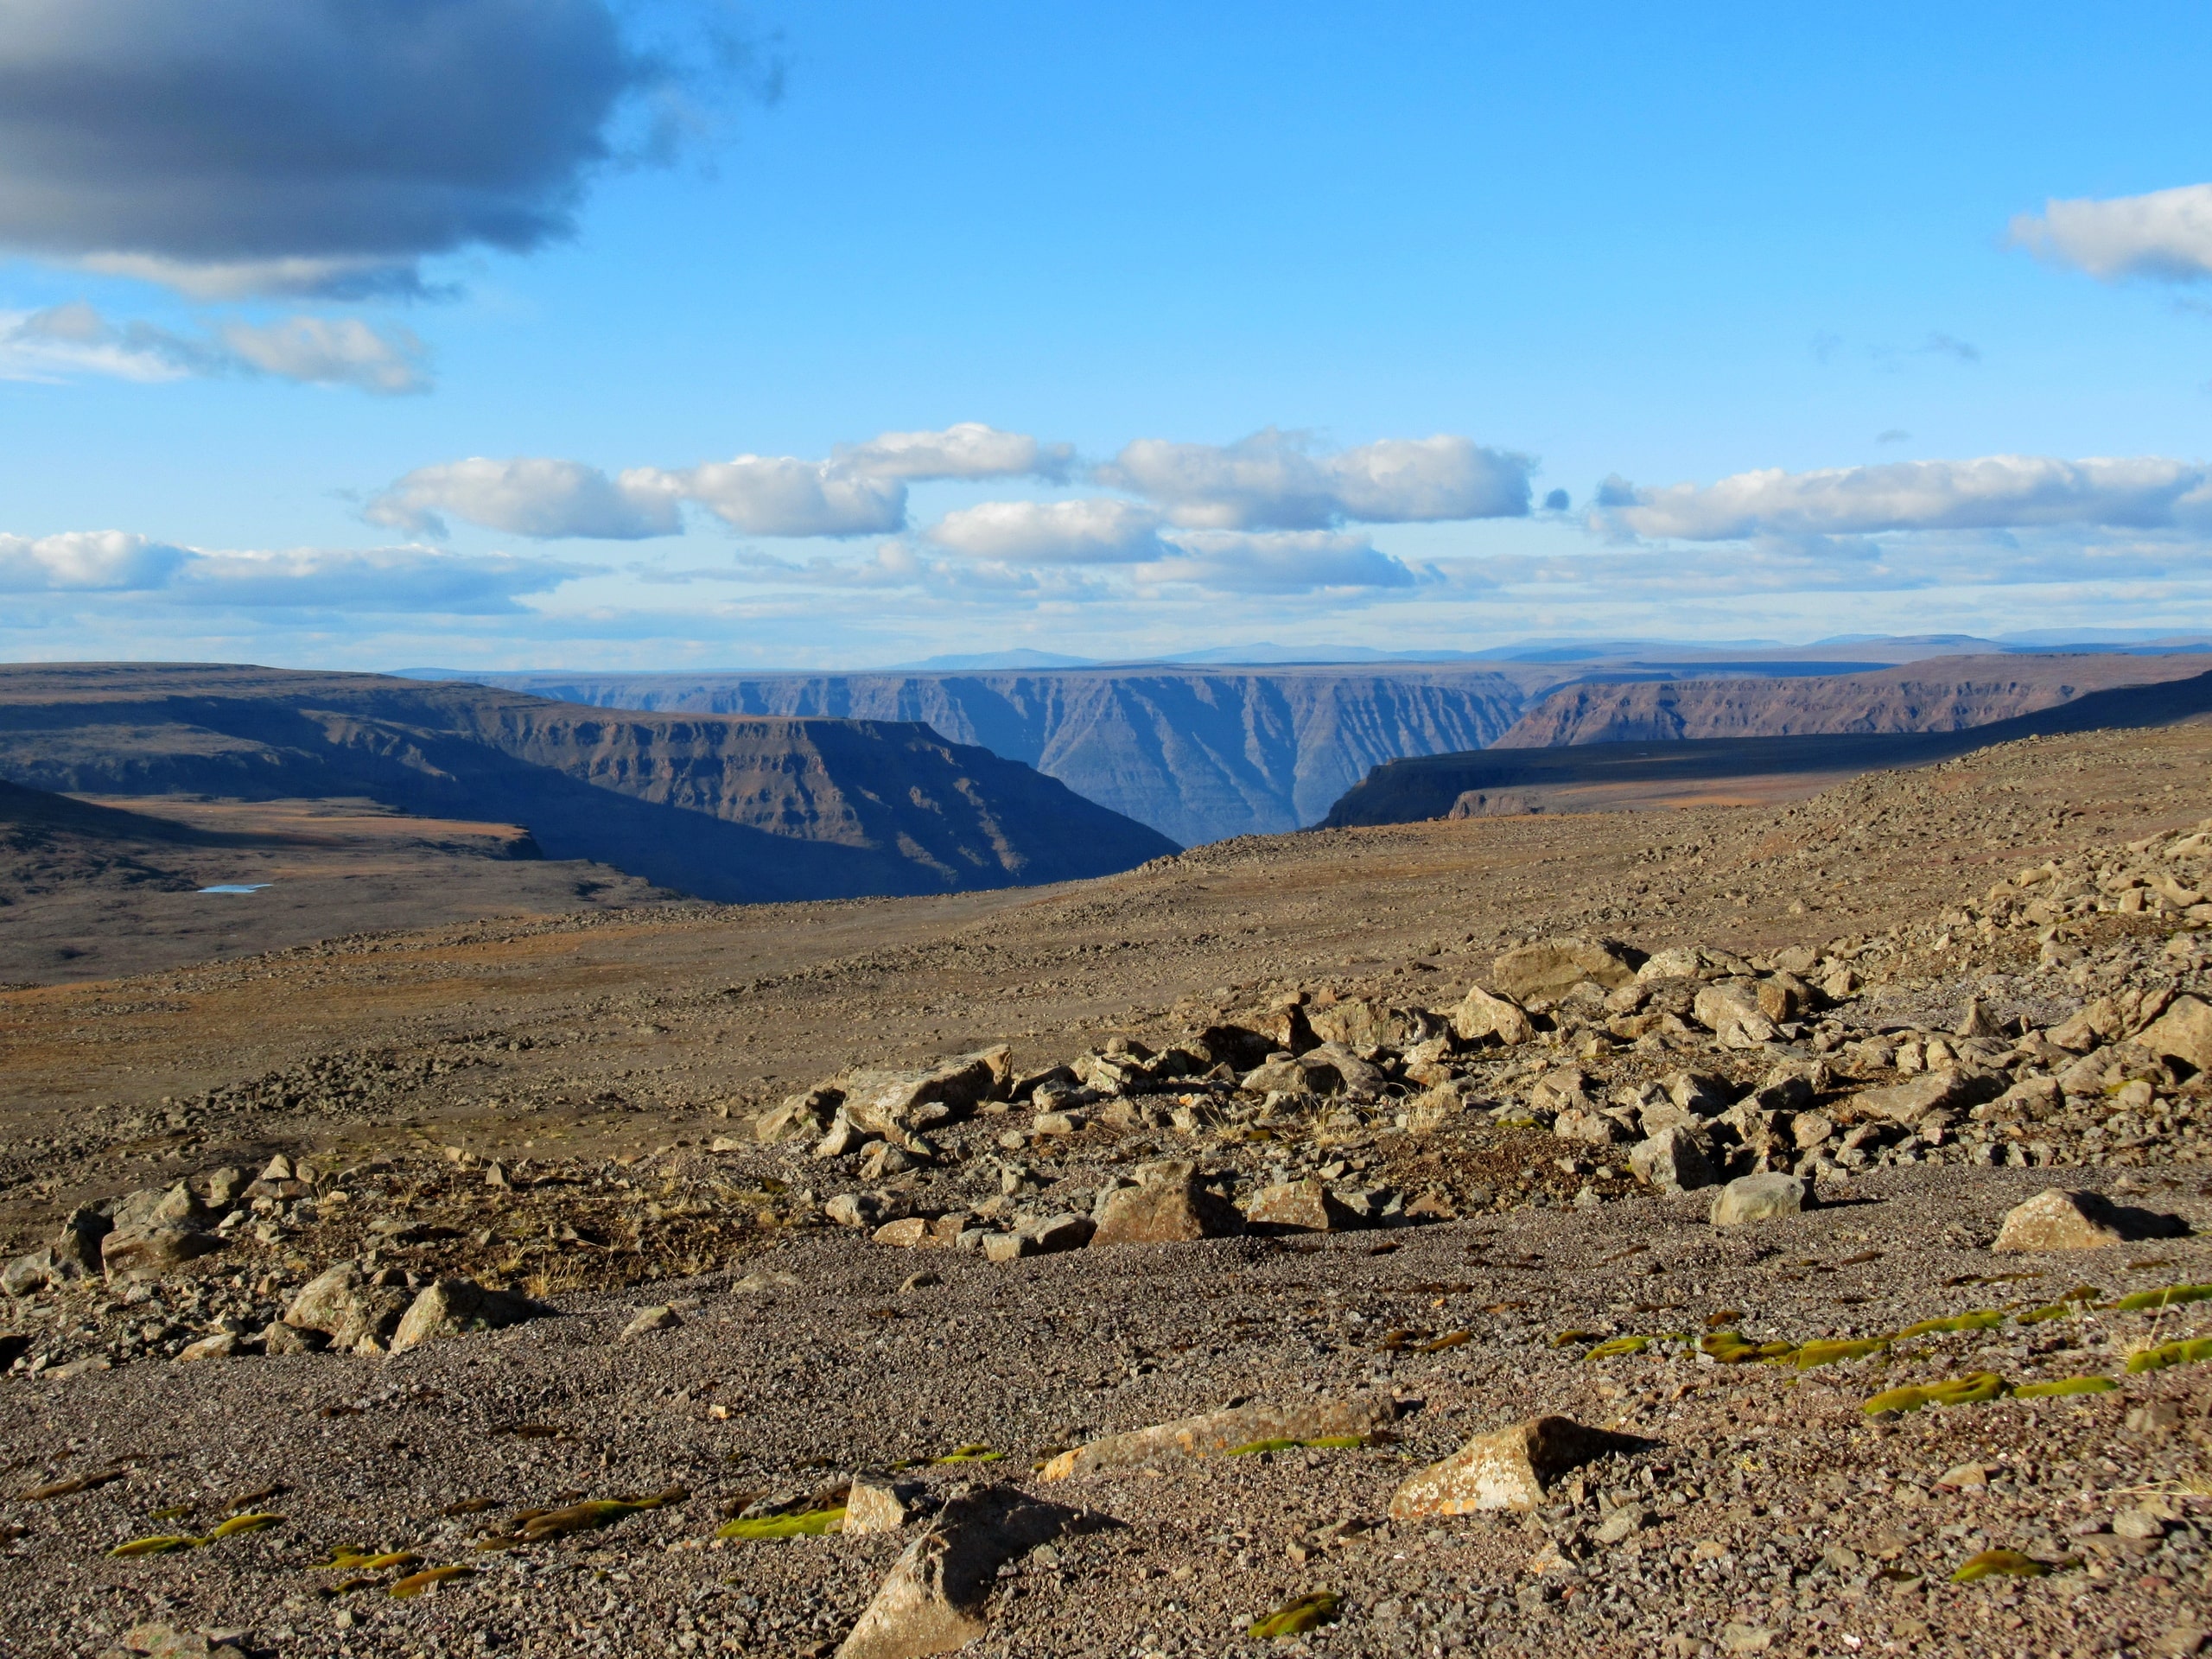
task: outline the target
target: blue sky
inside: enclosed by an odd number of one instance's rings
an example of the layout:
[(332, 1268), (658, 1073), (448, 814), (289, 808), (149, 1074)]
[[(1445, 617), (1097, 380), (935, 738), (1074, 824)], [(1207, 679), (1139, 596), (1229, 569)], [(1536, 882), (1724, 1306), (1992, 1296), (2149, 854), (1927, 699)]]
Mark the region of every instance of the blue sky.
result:
[(1554, 635), (1801, 640), (1839, 633), (2212, 629), (2212, 166), (2201, 143), (2212, 29), (2200, 9), (1878, 8), (1815, 16), (1757, 8), (1322, 6), (612, 6), (589, 0), (209, 0), (196, 37), (149, 23), (158, 0), (4, 0), (0, 41), (0, 651), (14, 658), (194, 657), (346, 666), (842, 666), (1024, 645), (1107, 658), (1260, 640), (1459, 650)]

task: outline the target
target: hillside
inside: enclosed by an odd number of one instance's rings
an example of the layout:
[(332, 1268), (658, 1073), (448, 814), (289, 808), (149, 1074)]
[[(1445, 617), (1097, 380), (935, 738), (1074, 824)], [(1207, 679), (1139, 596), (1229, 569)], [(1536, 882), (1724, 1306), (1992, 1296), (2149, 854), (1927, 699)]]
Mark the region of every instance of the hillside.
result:
[(2100, 655), (1946, 657), (1873, 672), (1812, 677), (1706, 678), (1624, 683), (1598, 680), (1558, 688), (1529, 709), (1492, 747), (1532, 748), (1602, 743), (1848, 733), (1945, 732), (1986, 725), (2063, 704), (2091, 691), (2191, 677), (2205, 669), (2202, 655), (2138, 656)]
[(649, 711), (923, 721), (947, 738), (1026, 763), (1081, 794), (1185, 844), (1308, 826), (1371, 766), (1395, 757), (1486, 747), (1509, 728), (1524, 708), (1529, 689), (1554, 684), (1573, 666), (1196, 669), (1177, 667), (946, 673), (762, 674), (484, 674), (481, 682), (578, 703)]
[(208, 665), (75, 664), (0, 668), (0, 777), (37, 789), (124, 797), (196, 794), (238, 798), (362, 797), (412, 814), (525, 824), (548, 858), (592, 860), (703, 898), (746, 901), (922, 893), (1061, 880), (1122, 869), (1174, 849), (1171, 842), (1028, 768), (910, 722), (609, 714), (467, 683), (430, 684), (384, 677)]
[(1591, 810), (1727, 800), (1746, 802), (1809, 793), (1837, 779), (1878, 769), (1935, 765), (1987, 746), (2034, 736), (2172, 724), (2212, 715), (2212, 673), (2199, 673), (2188, 679), (2093, 691), (2056, 707), (1964, 730), (1814, 733), (1800, 735), (1586, 743), (1546, 748), (1523, 747), (1404, 760), (1377, 767), (1332, 807), (1325, 823), (1332, 828), (1558, 810)]

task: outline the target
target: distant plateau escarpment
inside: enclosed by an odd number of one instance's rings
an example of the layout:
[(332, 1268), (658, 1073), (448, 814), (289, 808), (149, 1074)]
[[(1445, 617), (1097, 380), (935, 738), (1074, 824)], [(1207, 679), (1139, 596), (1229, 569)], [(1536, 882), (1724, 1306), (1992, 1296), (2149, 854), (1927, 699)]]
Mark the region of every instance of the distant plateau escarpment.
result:
[(107, 798), (193, 794), (248, 799), (364, 798), (409, 813), (524, 825), (548, 858), (591, 860), (700, 898), (748, 901), (921, 893), (1056, 881), (1109, 874), (1176, 850), (1171, 841), (1024, 765), (909, 721), (620, 713), (474, 684), (236, 666), (114, 664), (0, 667), (0, 778), (29, 788)]

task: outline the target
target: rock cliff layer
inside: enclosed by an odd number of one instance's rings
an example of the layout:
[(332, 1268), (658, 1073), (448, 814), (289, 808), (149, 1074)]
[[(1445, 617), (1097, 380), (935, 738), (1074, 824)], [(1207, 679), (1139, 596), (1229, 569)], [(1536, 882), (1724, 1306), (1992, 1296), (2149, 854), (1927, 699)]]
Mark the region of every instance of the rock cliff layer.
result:
[(483, 675), (483, 683), (602, 707), (655, 711), (921, 721), (956, 743), (973, 743), (1032, 766), (1086, 797), (1189, 845), (1248, 833), (1278, 833), (1313, 823), (1370, 767), (1390, 759), (1487, 747), (1511, 725), (1525, 704), (1527, 685), (1555, 683), (1560, 669), (1509, 664), (1505, 669), (1418, 666), (1377, 671), (1312, 668), (1198, 670), (1176, 667), (1006, 672), (794, 675)]
[(1108, 874), (1173, 850), (1173, 843), (1026, 766), (906, 721), (611, 714), (477, 685), (228, 666), (85, 664), (0, 669), (0, 776), (29, 787), (116, 796), (192, 792), (252, 798), (361, 795), (406, 810), (526, 824), (548, 857), (591, 859), (702, 897), (747, 900), (924, 893), (1051, 881)]

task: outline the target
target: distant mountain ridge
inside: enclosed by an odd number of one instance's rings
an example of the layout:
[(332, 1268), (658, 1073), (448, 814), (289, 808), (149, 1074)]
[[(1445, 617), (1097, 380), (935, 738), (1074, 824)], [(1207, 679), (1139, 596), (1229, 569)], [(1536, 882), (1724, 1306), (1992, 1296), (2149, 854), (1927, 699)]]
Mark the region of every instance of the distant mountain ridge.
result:
[(1528, 700), (1524, 680), (1555, 683), (1557, 671), (1420, 665), (1384, 670), (1135, 668), (918, 673), (779, 674), (636, 674), (486, 673), (480, 682), (603, 708), (753, 715), (817, 716), (922, 721), (946, 737), (1027, 763), (1084, 796), (1186, 845), (1239, 835), (1282, 833), (1313, 823), (1372, 766), (1399, 756), (1485, 747), (1513, 724)]
[(0, 777), (35, 789), (118, 796), (189, 792), (257, 798), (362, 795), (407, 811), (525, 824), (550, 858), (592, 860), (703, 898), (747, 900), (914, 893), (1053, 881), (1112, 873), (1174, 850), (1174, 843), (1027, 767), (910, 721), (619, 715), (480, 685), (223, 665), (68, 664), (0, 667)]
[(2203, 657), (2005, 656), (1945, 657), (1869, 673), (1821, 677), (1704, 678), (1620, 683), (1593, 680), (1554, 690), (1495, 742), (1497, 748), (1537, 748), (1593, 744), (1850, 733), (1950, 732), (1981, 726), (2061, 705), (2089, 692), (2191, 677), (2203, 671)]

